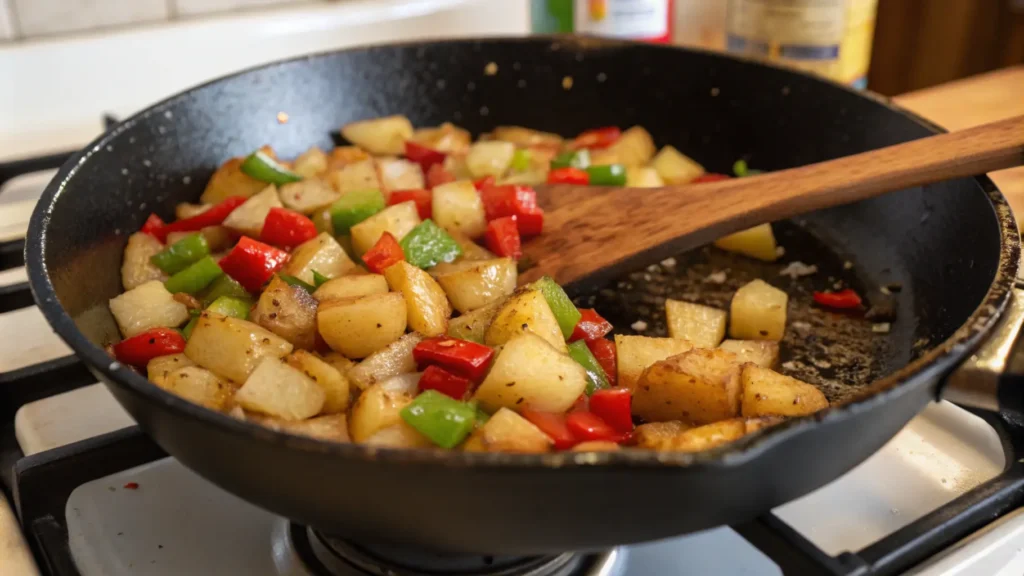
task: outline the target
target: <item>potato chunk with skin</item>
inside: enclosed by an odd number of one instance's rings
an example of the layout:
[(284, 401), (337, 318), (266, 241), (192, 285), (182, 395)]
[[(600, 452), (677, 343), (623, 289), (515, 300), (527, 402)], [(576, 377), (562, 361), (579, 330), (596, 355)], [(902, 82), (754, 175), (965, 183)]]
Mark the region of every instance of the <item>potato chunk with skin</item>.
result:
[(567, 411), (585, 390), (587, 383), (586, 371), (566, 354), (554, 348), (542, 338), (530, 332), (526, 332), (507, 341), (495, 358), (489, 373), (473, 397), (488, 411), (496, 410), (502, 406), (515, 410), (526, 408), (559, 413)]
[(282, 358), (293, 350), (293, 346), (286, 340), (252, 322), (205, 312), (199, 318), (186, 345), (185, 354), (190, 360), (220, 376), (239, 383), (244, 382), (263, 357)]
[(423, 336), (414, 332), (405, 335), (381, 350), (375, 352), (348, 370), (347, 374), (351, 383), (360, 390), (365, 390), (374, 384), (396, 376), (415, 372), (418, 368), (413, 356), (413, 348), (423, 340)]
[(659, 361), (689, 351), (695, 347), (689, 341), (670, 338), (660, 338), (640, 336), (614, 335), (617, 355), (617, 381), (619, 386), (633, 390), (642, 373), (650, 366)]
[(735, 355), (740, 364), (752, 363), (763, 368), (771, 368), (777, 363), (779, 355), (779, 344), (776, 342), (760, 340), (733, 340), (729, 339), (722, 342), (718, 347)]
[(788, 296), (785, 292), (758, 279), (754, 280), (740, 288), (734, 295), (731, 304), (731, 314), (729, 336), (735, 339), (762, 340), (781, 341), (784, 335), (786, 323)]
[(364, 160), (344, 165), (339, 168), (330, 170), (325, 177), (326, 182), (338, 193), (342, 195), (355, 191), (378, 189), (382, 187), (375, 162), (371, 159)]
[(340, 245), (330, 234), (322, 233), (316, 237), (302, 244), (294, 250), (289, 261), (282, 269), (282, 273), (293, 276), (310, 284), (314, 283), (313, 270), (330, 278), (335, 278), (354, 271), (357, 266)]
[(455, 262), (447, 265), (443, 272), (436, 275), (437, 281), (444, 290), (452, 304), (459, 312), (465, 313), (482, 307), (513, 293), (517, 282), (517, 264), (510, 258), (499, 258), (490, 260)]
[(260, 192), (250, 197), (241, 205), (231, 212), (223, 222), (223, 226), (240, 234), (244, 234), (259, 239), (264, 222), (272, 207), (283, 207), (274, 185), (269, 185)]
[(165, 288), (163, 283), (157, 280), (153, 280), (140, 285), (117, 296), (109, 301), (109, 307), (123, 335), (127, 338), (157, 327), (176, 327), (186, 322), (190, 317), (186, 306), (174, 299), (173, 295)]
[(306, 436), (321, 440), (345, 443), (350, 442), (348, 430), (347, 416), (343, 413), (320, 416), (305, 420), (292, 421), (263, 416), (253, 416), (253, 420), (262, 425), (271, 429), (296, 435)]
[(390, 206), (352, 227), (350, 232), (354, 249), (360, 256), (374, 246), (384, 232), (389, 232), (399, 241), (421, 222), (415, 203), (410, 201)]
[(348, 141), (376, 155), (400, 155), (404, 153), (405, 141), (413, 136), (413, 128), (411, 123), (405, 116), (395, 115), (349, 123), (341, 128), (341, 134)]
[(524, 289), (513, 294), (496, 313), (485, 334), (485, 344), (492, 346), (500, 345), (522, 334), (531, 333), (540, 337), (549, 343), (559, 352), (567, 352), (567, 347), (557, 320), (542, 293), (538, 290)]
[(704, 174), (704, 168), (698, 163), (683, 154), (671, 146), (665, 146), (655, 157), (651, 164), (666, 184), (681, 184), (689, 182)]
[(746, 434), (746, 424), (743, 418), (733, 418), (725, 420), (686, 430), (673, 437), (664, 439), (655, 446), (648, 446), (657, 450), (667, 451), (697, 452), (711, 449), (739, 439)]
[(829, 403), (821, 391), (814, 386), (796, 379), (773, 371), (747, 363), (742, 370), (742, 400), (741, 409), (742, 415), (747, 417), (770, 416), (782, 416), (791, 417), (808, 415), (828, 407)]
[(211, 372), (196, 366), (185, 366), (171, 372), (157, 384), (163, 389), (189, 401), (213, 410), (222, 411), (230, 406), (236, 390), (235, 386), (221, 379)]
[(483, 235), (486, 230), (487, 224), (484, 207), (479, 194), (472, 182), (467, 180), (460, 180), (434, 187), (432, 191), (432, 217), (436, 224), (447, 230), (456, 230), (470, 238), (477, 238)]
[(666, 320), (670, 337), (690, 341), (695, 347), (710, 348), (717, 346), (725, 336), (726, 329), (727, 315), (725, 311), (693, 303), (667, 299), (665, 304), (666, 312)]
[(331, 279), (323, 284), (313, 293), (313, 297), (321, 302), (369, 295), (387, 293), (389, 289), (387, 281), (383, 275), (377, 274), (360, 274)]
[(650, 421), (662, 421), (679, 420), (697, 425), (701, 425), (738, 416), (740, 412), (741, 370), (733, 354), (720, 350), (695, 349), (688, 352), (657, 362), (645, 371), (636, 385), (633, 396), (633, 414)]
[(282, 185), (280, 189), (280, 199), (286, 208), (308, 215), (328, 207), (341, 197), (340, 193), (324, 182), (315, 178), (310, 178), (297, 182), (293, 182)]
[(147, 378), (155, 384), (162, 387), (165, 380), (171, 373), (181, 368), (195, 365), (190, 359), (182, 353), (157, 357), (150, 360), (147, 366)]
[(288, 420), (302, 420), (317, 415), (324, 404), (325, 393), (315, 382), (300, 371), (286, 364), (279, 358), (265, 357), (259, 363), (235, 395), (234, 400), (244, 409)]
[(347, 376), (330, 364), (311, 353), (304, 350), (296, 350), (285, 359), (288, 364), (300, 371), (316, 383), (325, 392), (325, 400), (321, 411), (324, 415), (343, 412), (348, 408), (350, 392), (350, 384)]
[(151, 263), (150, 258), (163, 250), (165, 246), (156, 237), (138, 231), (129, 237), (124, 253), (121, 270), (122, 283), (124, 290), (131, 290), (147, 282), (155, 280), (163, 282), (167, 280), (168, 275)]
[(634, 441), (638, 447), (657, 450), (669, 445), (674, 438), (694, 427), (689, 424), (679, 421), (669, 421), (665, 422), (658, 422), (648, 423), (640, 425), (635, 428), (633, 437)]
[(485, 340), (485, 334), (497, 313), (504, 303), (504, 298), (483, 307), (461, 315), (449, 321), (448, 334), (450, 336), (483, 344)]
[(487, 422), (472, 433), (463, 445), (463, 450), (469, 452), (501, 452), (524, 453), (540, 453), (549, 451), (553, 444), (553, 440), (533, 424), (515, 412), (507, 408), (501, 408), (489, 418)]
[(379, 158), (375, 160), (381, 184), (384, 190), (388, 192), (395, 190), (424, 189), (425, 185), (424, 175), (420, 165), (411, 161), (399, 158)]
[(713, 244), (720, 249), (749, 256), (762, 261), (773, 262), (779, 257), (776, 241), (770, 224), (764, 224), (720, 238)]
[(406, 301), (400, 293), (391, 292), (384, 294), (375, 294), (363, 297), (329, 301), (321, 304), (317, 313), (317, 323), (319, 332), (327, 344), (333, 349), (350, 358), (364, 358), (376, 351), (384, 348), (402, 336), (407, 326), (407, 308)]
[(416, 393), (419, 374), (411, 374), (391, 378), (377, 383), (363, 391), (352, 407), (349, 419), (349, 430), (352, 440), (356, 442), (363, 442), (381, 430), (402, 422), (400, 411), (412, 401)]
[(405, 299), (408, 316), (407, 324), (410, 329), (428, 337), (441, 335), (446, 332), (448, 321), (452, 311), (445, 293), (437, 282), (424, 271), (404, 261), (400, 261), (384, 270), (384, 276), (393, 291), (401, 293)]
[[(207, 204), (216, 204), (232, 196), (241, 196), (247, 198), (253, 196), (266, 188), (266, 183), (255, 179), (241, 172), (241, 166), (245, 159), (244, 157), (237, 157), (229, 160), (220, 166), (209, 180), (200, 198), (200, 202)], [(262, 150), (272, 153), (268, 148)]]
[(251, 314), (252, 321), (287, 340), (297, 348), (311, 349), (315, 346), (317, 301), (301, 287), (289, 285), (278, 276), (275, 276), (264, 290)]

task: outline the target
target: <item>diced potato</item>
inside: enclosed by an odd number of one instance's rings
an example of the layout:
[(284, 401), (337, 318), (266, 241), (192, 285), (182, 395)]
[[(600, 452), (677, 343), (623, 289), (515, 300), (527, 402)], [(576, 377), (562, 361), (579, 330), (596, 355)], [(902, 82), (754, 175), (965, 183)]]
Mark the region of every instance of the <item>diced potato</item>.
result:
[(634, 431), (633, 439), (638, 447), (657, 450), (664, 450), (677, 436), (694, 427), (681, 421), (668, 421), (666, 422), (659, 422), (647, 423), (637, 426)]
[(260, 297), (251, 314), (251, 320), (285, 339), (298, 348), (311, 349), (315, 346), (317, 301), (301, 287), (289, 285), (278, 276), (274, 276)]
[(354, 249), (360, 256), (374, 246), (384, 232), (389, 232), (399, 241), (421, 222), (415, 202), (409, 201), (390, 206), (352, 227), (350, 232)]
[(495, 128), (490, 135), (492, 139), (505, 142), (509, 142), (521, 147), (540, 146), (545, 146), (557, 148), (562, 145), (563, 140), (560, 135), (517, 126), (500, 126)]
[(463, 153), (468, 149), (472, 139), (469, 132), (453, 124), (447, 122), (436, 128), (420, 128), (415, 130), (411, 140), (430, 149), (448, 154), (453, 153)]
[(200, 198), (200, 202), (207, 204), (216, 204), (232, 196), (250, 197), (258, 193), (266, 188), (266, 183), (255, 179), (241, 172), (241, 166), (245, 159), (243, 156), (229, 160), (219, 167), (208, 182), (204, 191)]
[(154, 280), (162, 282), (168, 278), (167, 274), (151, 263), (150, 258), (161, 251), (166, 247), (158, 239), (148, 234), (138, 232), (129, 236), (125, 250), (121, 270), (122, 283), (125, 290), (131, 290), (141, 285)]
[(665, 304), (666, 310), (666, 318), (669, 334), (671, 338), (689, 340), (695, 347), (712, 348), (718, 345), (725, 336), (727, 319), (727, 313), (723, 310), (692, 303), (668, 299)]
[(350, 441), (348, 430), (347, 416), (343, 413), (320, 416), (305, 420), (293, 421), (261, 416), (253, 419), (262, 425), (275, 430), (292, 434), (306, 436), (322, 440), (345, 443)]
[(517, 281), (517, 265), (511, 258), (500, 258), (491, 260), (473, 261), (462, 261), (450, 264), (445, 272), (436, 276), (438, 282), (455, 308), (463, 313), (483, 307), (490, 303), (512, 294), (515, 289)]
[(401, 293), (387, 293), (325, 302), (320, 305), (317, 314), (317, 321), (319, 332), (327, 344), (333, 349), (350, 358), (364, 358), (376, 351), (382, 349), (402, 336), (407, 326), (407, 309), (406, 302)]
[[(199, 231), (207, 242), (211, 253), (217, 253), (228, 249), (232, 247), (236, 239), (232, 232), (222, 225), (204, 227)], [(166, 239), (166, 244), (169, 246), (189, 235), (194, 234), (194, 232), (171, 232)]]
[(752, 363), (763, 368), (771, 368), (778, 361), (779, 353), (779, 344), (773, 341), (753, 340), (730, 340), (724, 341), (719, 345), (719, 349), (725, 350), (735, 355), (740, 364)]
[(773, 416), (764, 416), (766, 417), (747, 418), (745, 421), (745, 432), (748, 434), (755, 432), (759, 430), (773, 426), (786, 420), (785, 418)]
[(229, 407), (236, 390), (234, 386), (224, 381), (208, 370), (195, 366), (185, 366), (171, 372), (156, 385), (188, 401), (213, 410), (221, 411)]
[(459, 154), (449, 154), (442, 164), (442, 168), (447, 172), (453, 176), (455, 180), (473, 179), (473, 175), (469, 170), (465, 160), (466, 154), (463, 153)]
[(491, 176), (497, 177), (502, 175), (509, 167), (516, 149), (515, 144), (496, 140), (494, 141), (480, 141), (471, 145), (466, 156), (466, 164), (472, 175), (476, 178)]
[(683, 154), (671, 146), (665, 146), (655, 157), (651, 164), (665, 183), (670, 184), (680, 184), (689, 182), (704, 174), (704, 168), (698, 163)]
[(369, 159), (348, 164), (336, 169), (330, 170), (325, 178), (328, 183), (337, 193), (342, 195), (355, 191), (378, 189), (382, 187), (374, 160)]
[(263, 228), (263, 224), (271, 208), (278, 207), (283, 207), (274, 185), (269, 185), (260, 192), (252, 196), (233, 211), (223, 222), (223, 226), (238, 233), (247, 235), (252, 237), (259, 238)]
[(380, 430), (403, 422), (400, 415), (401, 410), (411, 402), (416, 394), (419, 374), (411, 374), (391, 378), (377, 383), (363, 391), (352, 407), (349, 419), (349, 430), (352, 440), (356, 442), (364, 442)]
[(498, 311), (504, 304), (505, 300), (501, 299), (485, 306), (459, 316), (449, 321), (448, 335), (457, 338), (468, 340), (479, 343), (484, 343), (486, 332)]
[(559, 352), (567, 352), (567, 347), (557, 320), (542, 293), (538, 290), (524, 289), (513, 294), (496, 313), (485, 334), (485, 343), (490, 346), (501, 345), (522, 334), (533, 333), (548, 342)]
[(246, 410), (257, 412), (288, 420), (302, 420), (317, 415), (322, 408), (325, 400), (325, 393), (314, 381), (298, 370), (285, 363), (280, 358), (266, 357), (261, 360), (234, 397), (235, 401)]
[(572, 448), (572, 451), (577, 452), (597, 452), (616, 451), (620, 450), (620, 446), (617, 443), (609, 441), (586, 441), (578, 444)]
[(293, 350), (293, 346), (286, 340), (252, 322), (205, 312), (199, 318), (188, 341), (184, 352), (190, 360), (224, 378), (239, 383), (244, 382), (264, 357), (282, 358)]
[(621, 163), (628, 167), (637, 166), (643, 166), (650, 162), (655, 153), (656, 149), (651, 135), (641, 126), (634, 126), (623, 132), (619, 139), (605, 150), (616, 158), (615, 162), (599, 162), (602, 150), (592, 151), (599, 153), (596, 155), (592, 154), (592, 164)]
[(349, 123), (341, 128), (341, 134), (348, 141), (376, 155), (403, 155), (405, 141), (413, 136), (413, 128), (411, 122), (404, 116), (396, 115)]
[(763, 224), (721, 238), (713, 242), (715, 246), (724, 250), (741, 254), (764, 261), (773, 262), (778, 258), (777, 244), (770, 224)]
[(655, 169), (650, 167), (631, 167), (627, 169), (627, 179), (626, 186), (639, 188), (658, 187), (664, 186), (664, 182), (661, 177)]
[(742, 397), (741, 414), (746, 417), (769, 416), (781, 416), (792, 417), (810, 414), (828, 407), (829, 403), (820, 390), (812, 385), (768, 369), (749, 364), (742, 368)]
[(326, 153), (318, 147), (313, 146), (296, 158), (293, 164), (292, 171), (305, 178), (311, 178), (320, 174), (326, 171), (328, 167), (328, 158)]
[(396, 424), (381, 429), (363, 441), (364, 444), (391, 448), (427, 448), (435, 446), (430, 440), (404, 421), (401, 421)]
[(187, 203), (180, 203), (175, 206), (175, 218), (180, 220), (183, 219), (187, 219), (199, 215), (212, 207), (212, 204), (193, 204), (185, 202)]
[[(456, 229), (449, 228), (445, 230), (459, 245), (462, 251), (462, 255), (455, 262), (469, 260), (485, 260), (497, 258), (497, 256), (471, 239), (469, 236)], [(444, 271), (444, 268), (455, 263), (449, 263), (441, 262), (436, 266), (428, 270), (432, 275), (436, 276)]]
[(157, 357), (150, 360), (147, 366), (147, 377), (150, 381), (159, 386), (164, 387), (164, 382), (171, 373), (181, 368), (195, 365), (185, 354), (180, 353)]
[(350, 384), (346, 375), (328, 363), (311, 353), (304, 350), (297, 350), (285, 358), (287, 363), (307, 376), (325, 392), (325, 398), (321, 413), (326, 414), (342, 413), (348, 408), (350, 393)]
[(496, 180), (496, 185), (526, 185), (533, 186), (545, 184), (547, 179), (548, 174), (548, 170), (530, 170), (522, 172), (513, 172)]
[(385, 191), (398, 190), (421, 189), (425, 188), (424, 174), (420, 165), (404, 159), (394, 158), (378, 158), (376, 162), (381, 183)]
[(633, 389), (644, 370), (656, 362), (691, 350), (694, 346), (688, 341), (669, 338), (661, 338), (638, 336), (615, 335), (615, 340), (617, 356), (617, 381), (619, 386)]
[(365, 161), (372, 158), (367, 152), (357, 146), (340, 146), (332, 149), (328, 156), (328, 172), (333, 172), (339, 170), (348, 165)]
[(294, 250), (289, 261), (282, 269), (282, 273), (296, 277), (310, 284), (314, 283), (313, 270), (333, 279), (356, 270), (357, 266), (337, 241), (329, 233), (321, 233), (317, 237), (302, 244)]
[(465, 180), (460, 180), (434, 187), (432, 191), (432, 217), (436, 224), (448, 230), (456, 230), (470, 238), (476, 238), (483, 235), (487, 227), (487, 222), (484, 208), (480, 195), (471, 181)]
[(330, 351), (325, 353), (315, 353), (319, 358), (337, 370), (344, 375), (348, 375), (349, 371), (356, 366), (355, 362), (334, 351)]
[(109, 301), (109, 307), (123, 335), (127, 338), (156, 327), (178, 327), (190, 318), (187, 307), (175, 299), (160, 280), (151, 280), (119, 295)]
[(383, 275), (375, 274), (359, 274), (339, 277), (329, 280), (323, 284), (313, 293), (313, 297), (320, 302), (377, 294), (387, 293), (389, 290), (387, 281)]
[(400, 292), (405, 299), (408, 316), (407, 324), (410, 329), (427, 337), (439, 336), (445, 333), (452, 310), (444, 291), (438, 283), (424, 271), (401, 260), (383, 271), (391, 291)]
[(658, 362), (645, 371), (634, 389), (632, 409), (634, 414), (648, 421), (665, 421), (678, 420), (700, 425), (738, 416), (740, 411), (740, 367), (732, 354), (721, 350), (696, 349)]
[(788, 300), (788, 295), (783, 291), (757, 278), (736, 291), (732, 300), (729, 336), (736, 339), (781, 341), (785, 331)]
[(672, 438), (667, 439), (654, 448), (663, 451), (697, 452), (714, 448), (736, 440), (745, 435), (746, 431), (744, 419), (740, 418), (733, 418), (689, 429)]
[(324, 209), (340, 198), (341, 194), (322, 180), (315, 178), (309, 178), (301, 181), (283, 184), (280, 189), (280, 197), (283, 204), (286, 208), (308, 215)]
[(507, 340), (496, 357), (486, 378), (476, 391), (474, 397), (487, 411), (493, 411), (503, 406), (515, 410), (526, 408), (559, 413), (567, 411), (588, 385), (586, 371), (568, 355), (551, 346), (547, 341), (533, 333), (527, 332)]
[(424, 339), (421, 335), (414, 332), (405, 335), (381, 350), (375, 352), (348, 370), (347, 374), (350, 381), (358, 390), (365, 390), (376, 383), (399, 375), (412, 373), (417, 370), (417, 364), (413, 356), (413, 349)]
[(471, 452), (501, 452), (524, 453), (539, 453), (549, 451), (553, 444), (553, 440), (533, 424), (515, 412), (507, 408), (501, 408), (491, 416), (485, 424), (477, 429), (464, 443), (463, 450)]

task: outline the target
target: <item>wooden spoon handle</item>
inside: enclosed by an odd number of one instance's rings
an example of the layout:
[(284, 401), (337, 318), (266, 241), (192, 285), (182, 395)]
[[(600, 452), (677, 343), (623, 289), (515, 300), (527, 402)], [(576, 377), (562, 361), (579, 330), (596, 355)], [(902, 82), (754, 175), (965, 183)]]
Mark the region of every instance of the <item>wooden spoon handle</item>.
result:
[(961, 131), (937, 135), (851, 156), (758, 176), (692, 185), (678, 185), (646, 189), (589, 187), (568, 185), (539, 187), (537, 200), (547, 210), (544, 233), (525, 245), (525, 253), (537, 264), (520, 276), (523, 283), (548, 274), (561, 284), (609, 278), (639, 264), (654, 262), (745, 228), (910, 187), (1012, 167), (1024, 164), (1024, 115)]

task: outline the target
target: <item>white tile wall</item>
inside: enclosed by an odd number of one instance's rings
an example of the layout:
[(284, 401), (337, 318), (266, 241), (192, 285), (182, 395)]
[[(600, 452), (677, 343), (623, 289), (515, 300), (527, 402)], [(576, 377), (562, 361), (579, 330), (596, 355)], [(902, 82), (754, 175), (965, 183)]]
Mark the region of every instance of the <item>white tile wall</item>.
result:
[(12, 17), (12, 5), (11, 0), (0, 0), (0, 42), (6, 40), (10, 40), (16, 37), (16, 30), (14, 25), (14, 21)]
[(13, 3), (13, 13), (21, 35), (27, 37), (52, 35), (61, 33), (169, 19), (170, 13), (168, 0), (7, 0)]
[(297, 4), (305, 2), (311, 2), (319, 0), (168, 0), (175, 15), (186, 16), (198, 15), (235, 10), (286, 4)]

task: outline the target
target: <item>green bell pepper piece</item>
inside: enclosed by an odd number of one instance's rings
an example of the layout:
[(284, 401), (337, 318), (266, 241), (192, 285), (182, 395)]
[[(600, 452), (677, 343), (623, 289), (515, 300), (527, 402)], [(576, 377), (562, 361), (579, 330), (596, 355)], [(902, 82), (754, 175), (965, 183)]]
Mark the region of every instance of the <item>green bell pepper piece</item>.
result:
[(314, 278), (314, 284), (315, 288), (319, 288), (323, 284), (331, 279), (321, 274), (315, 270), (312, 270), (313, 280)]
[(523, 149), (516, 149), (512, 158), (510, 166), (513, 170), (521, 172), (528, 170), (530, 166), (531, 154), (529, 150)]
[(179, 272), (210, 253), (209, 246), (204, 236), (200, 232), (186, 236), (150, 258), (150, 262), (166, 273), (173, 274)]
[(256, 151), (245, 159), (240, 168), (243, 173), (257, 180), (273, 184), (280, 185), (299, 181), (303, 178), (295, 173), (285, 168), (270, 156), (261, 151)]
[(403, 420), (437, 445), (447, 449), (454, 448), (471, 433), (475, 425), (477, 408), (469, 403), (461, 402), (434, 390), (426, 390), (418, 396), (399, 413)]
[(165, 287), (171, 294), (182, 292), (190, 294), (196, 294), (206, 287), (224, 273), (212, 257), (206, 256), (188, 267), (170, 277), (165, 283)]
[(557, 169), (571, 167), (581, 169), (585, 169), (589, 167), (591, 161), (589, 152), (586, 148), (575, 151), (563, 152), (551, 160), (550, 169)]
[(611, 164), (609, 165), (590, 166), (585, 169), (589, 176), (589, 183), (592, 185), (615, 186), (620, 186), (625, 185), (627, 178), (626, 170), (624, 166), (620, 164)]
[(610, 386), (604, 370), (593, 355), (586, 344), (582, 339), (568, 344), (568, 353), (570, 357), (584, 368), (587, 374), (587, 385), (585, 392), (588, 396), (593, 394), (597, 390), (609, 388)]
[(251, 300), (245, 299), (235, 298), (227, 296), (220, 296), (205, 309), (208, 311), (226, 316), (247, 320), (252, 304)]
[(733, 166), (733, 171), (736, 177), (740, 178), (757, 175), (762, 173), (763, 171), (749, 168), (747, 162), (742, 159), (738, 159)]
[(385, 200), (380, 190), (375, 189), (351, 191), (344, 195), (331, 206), (330, 210), (334, 233), (340, 235), (347, 235), (353, 226), (381, 211), (385, 208)]
[(187, 340), (190, 339), (191, 334), (195, 327), (198, 322), (198, 316), (190, 318), (190, 320), (183, 329), (182, 332), (183, 337)]
[(250, 293), (243, 288), (239, 283), (227, 275), (222, 275), (215, 280), (202, 294), (201, 300), (203, 301), (204, 306), (208, 306), (213, 302), (222, 296), (226, 296), (234, 298), (247, 300), (251, 298)]
[(545, 276), (532, 284), (531, 288), (538, 290), (543, 294), (550, 308), (554, 314), (565, 339), (570, 337), (581, 317), (581, 314), (561, 287), (549, 277)]
[(296, 277), (289, 275), (285, 275), (281, 274), (279, 276), (283, 281), (292, 286), (297, 286), (303, 289), (309, 293), (315, 292), (315, 287), (304, 281)]
[(462, 254), (461, 247), (445, 230), (439, 227), (431, 220), (427, 219), (420, 223), (407, 234), (400, 242), (406, 261), (412, 265), (424, 269), (429, 268), (441, 262), (451, 262)]

